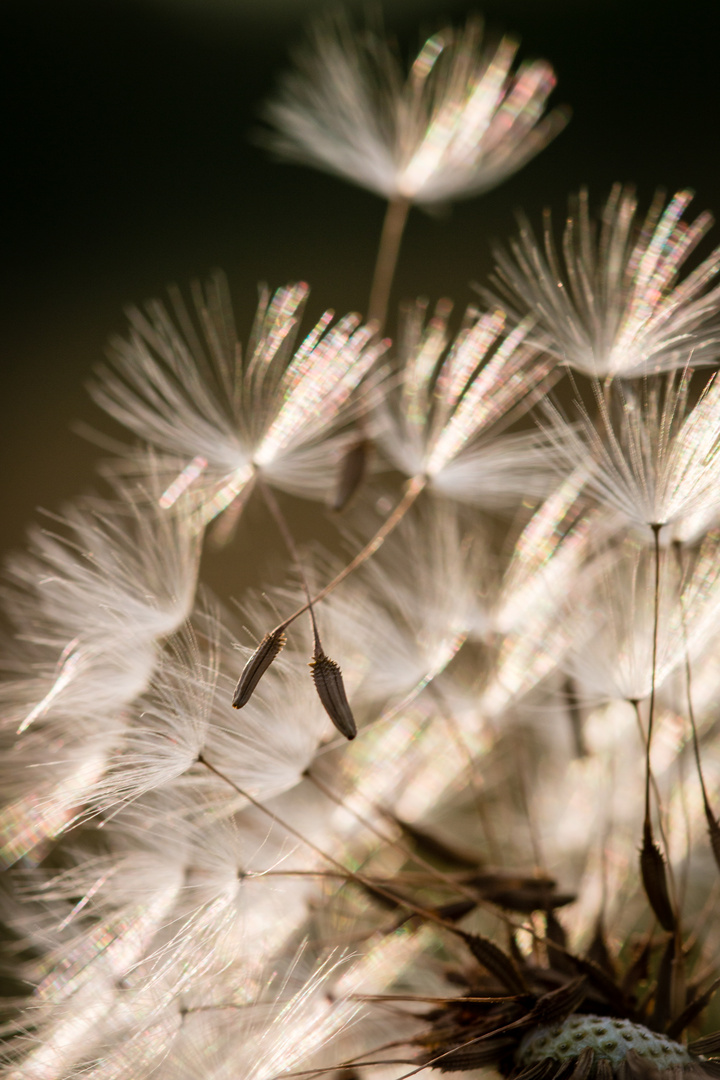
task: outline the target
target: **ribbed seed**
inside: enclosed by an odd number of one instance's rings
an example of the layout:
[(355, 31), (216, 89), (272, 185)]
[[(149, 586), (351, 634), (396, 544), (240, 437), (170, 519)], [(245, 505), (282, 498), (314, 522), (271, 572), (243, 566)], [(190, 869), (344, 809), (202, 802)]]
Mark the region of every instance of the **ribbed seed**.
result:
[(237, 684), (232, 701), (233, 707), (240, 710), (249, 700), (262, 676), (278, 655), (286, 643), (286, 634), (281, 630), (277, 630), (264, 636), (262, 640), (247, 662)]
[(353, 740), (358, 732), (353, 715), (346, 696), (341, 670), (338, 664), (324, 654), (317, 644), (310, 666), (312, 670), (312, 677), (319, 697), (322, 704), (338, 731), (349, 740)]

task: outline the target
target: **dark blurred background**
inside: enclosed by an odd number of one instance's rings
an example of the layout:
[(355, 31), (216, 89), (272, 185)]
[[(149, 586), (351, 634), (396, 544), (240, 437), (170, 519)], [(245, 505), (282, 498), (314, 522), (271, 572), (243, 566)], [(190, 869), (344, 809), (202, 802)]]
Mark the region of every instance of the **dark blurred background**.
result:
[[(71, 429), (79, 422), (103, 428), (103, 419), (83, 387), (110, 333), (123, 330), (123, 306), (162, 294), (168, 281), (184, 285), (220, 266), (229, 274), (244, 338), (252, 316), (259, 279), (277, 285), (302, 277), (312, 283), (311, 314), (331, 305), (339, 312), (365, 308), (384, 205), (372, 194), (310, 169), (274, 162), (248, 139), (260, 107), (308, 18), (328, 4), (297, 0), (3, 0), (0, 9), (3, 264), (1, 338), (3, 467), (0, 472), (1, 554), (19, 544), (38, 507), (53, 509), (91, 485), (97, 450)], [(568, 193), (587, 182), (596, 205), (616, 179), (635, 182), (645, 208), (656, 187), (696, 189), (696, 209), (720, 210), (718, 36), (718, 4), (636, 3), (631, 0), (491, 0), (481, 6), (443, 0), (386, 0), (383, 19), (406, 53), (447, 19), (462, 20), (468, 11), (481, 9), (492, 32), (513, 31), (522, 38), (521, 57), (542, 56), (554, 63), (560, 81), (553, 100), (573, 107), (573, 121), (553, 145), (498, 191), (457, 205), (443, 219), (412, 213), (394, 295), (451, 296), (462, 306), (471, 298), (469, 283), (488, 273), (491, 241), (513, 230), (513, 210), (522, 206), (535, 223), (546, 204), (562, 219)], [(714, 232), (700, 254), (707, 253), (720, 236)]]

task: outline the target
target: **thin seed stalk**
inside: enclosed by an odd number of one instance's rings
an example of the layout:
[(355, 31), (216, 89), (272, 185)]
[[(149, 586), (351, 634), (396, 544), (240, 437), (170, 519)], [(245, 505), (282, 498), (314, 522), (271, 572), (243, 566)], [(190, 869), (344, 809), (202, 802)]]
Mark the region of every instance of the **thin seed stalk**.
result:
[(379, 323), (379, 333), (383, 328), (386, 320), (389, 298), (396, 269), (400, 246), (411, 203), (405, 197), (397, 197), (389, 201), (383, 225), (370, 295), (368, 314), (368, 319)]
[(646, 753), (645, 802), (645, 823), (648, 827), (650, 823), (650, 756), (654, 719), (656, 694), (657, 654), (658, 650), (659, 622), (660, 568), (660, 551), (659, 534), (662, 524), (652, 524), (654, 540), (654, 557), (655, 569), (654, 592), (653, 635), (651, 681), (651, 693), (650, 697)]
[[(688, 714), (691, 726), (694, 757), (702, 794), (704, 809), (714, 858), (720, 870), (720, 823), (713, 813), (708, 796), (702, 768), (698, 736), (692, 697), (692, 676), (687, 637), (687, 617), (681, 586), (679, 600), (683, 638), (685, 678)], [(682, 551), (680, 543), (676, 541), (673, 546), (681, 576), (683, 570)]]
[(321, 848), (286, 820), (271, 810), (248, 792), (240, 787), (226, 774), (210, 762), (201, 752), (197, 758), (197, 763), (203, 766), (273, 822), (281, 827), (345, 876), (347, 880), (351, 880), (391, 901), (395, 905), (438, 925), (457, 933), (455, 926), (433, 912), (417, 905), (407, 898), (382, 887), (373, 881), (347, 867)]
[(378, 550), (385, 540), (400, 522), (426, 486), (427, 480), (423, 475), (410, 480), (402, 497), (395, 508), (372, 538), (342, 570), (307, 603), (300, 607), (274, 629), (271, 633), (282, 632), (311, 607), (319, 603)]
[[(673, 933), (679, 942), (680, 929), (671, 897), (665, 860), (659, 846), (654, 842), (650, 810), (650, 795), (651, 777), (650, 754), (655, 710), (659, 624), (660, 572), (660, 555), (659, 532), (662, 525), (655, 523), (651, 527), (653, 531), (655, 564), (653, 634), (651, 690), (646, 747), (645, 810), (643, 829), (643, 840), (640, 858), (641, 873), (646, 894), (653, 910), (663, 928)], [(671, 889), (675, 894), (674, 883)]]
[[(312, 625), (314, 644), (314, 653), (310, 664), (313, 679), (320, 701), (337, 729), (347, 738), (351, 740), (357, 736), (357, 727), (346, 695), (340, 667), (324, 653), (321, 643), (308, 582), (297, 548), (285, 518), (274, 496), (265, 483), (261, 479), (261, 489), (266, 503), (283, 537), (289, 552), (300, 574)], [(276, 640), (273, 635), (270, 640)]]

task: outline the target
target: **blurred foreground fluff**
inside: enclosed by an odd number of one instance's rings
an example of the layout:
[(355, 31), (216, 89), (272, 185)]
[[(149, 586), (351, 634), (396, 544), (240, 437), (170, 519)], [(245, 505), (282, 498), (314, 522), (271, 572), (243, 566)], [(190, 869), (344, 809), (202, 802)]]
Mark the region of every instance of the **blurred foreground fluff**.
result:
[[(588, 193), (576, 196), (560, 249), (549, 221), (541, 246), (526, 223), (474, 308), (453, 326), (449, 302), (407, 304), (390, 340), (380, 333), (408, 206), (483, 191), (522, 165), (560, 130), (564, 113), (543, 114), (554, 76), (544, 61), (512, 70), (514, 44), (487, 51), (475, 23), (431, 37), (404, 76), (384, 42), (326, 23), (268, 111), (275, 147), (363, 183), (390, 200), (367, 322), (330, 313), (303, 329), (304, 283), (262, 293), (253, 328), (238, 335), (225, 280), (135, 313), (92, 389), (96, 400), (139, 439), (109, 471), (107, 495), (81, 498), (8, 563), (2, 597), (12, 633), (5, 650), (2, 852), (7, 938), (3, 960), (18, 996), (6, 999), (1, 1075), (15, 1080), (268, 1079), (288, 1076), (399, 1079), (432, 1070), (568, 1080), (720, 1076), (718, 949), (720, 609), (720, 398), (711, 368), (720, 358), (719, 250), (690, 272), (684, 264), (711, 218), (686, 219), (690, 193), (656, 199), (643, 217), (630, 188), (617, 186), (594, 218)], [(258, 500), (288, 549), (287, 562), (260, 591), (241, 597), (240, 617), (198, 582), (204, 534), (241, 546), (235, 525), (249, 499)], [(351, 560), (296, 548), (290, 494), (348, 510), (336, 523)], [(547, 396), (573, 369), (572, 406)]]

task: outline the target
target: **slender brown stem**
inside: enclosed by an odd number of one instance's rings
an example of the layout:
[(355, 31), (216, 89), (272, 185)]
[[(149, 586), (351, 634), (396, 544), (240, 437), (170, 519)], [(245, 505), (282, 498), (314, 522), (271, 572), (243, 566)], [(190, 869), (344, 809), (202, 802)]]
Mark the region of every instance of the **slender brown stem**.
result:
[(660, 553), (659, 534), (662, 524), (651, 524), (654, 538), (655, 571), (653, 635), (651, 685), (646, 752), (645, 807), (645, 825), (650, 826), (650, 756), (654, 719), (656, 695), (657, 654), (658, 648), (659, 622), (660, 566)]
[[(667, 833), (663, 820), (663, 807), (659, 787), (656, 779), (652, 771), (650, 774), (650, 782), (656, 803), (658, 814), (658, 822), (659, 834), (668, 857), (670, 851)], [(640, 709), (640, 702), (636, 699), (632, 699), (628, 702), (634, 710), (640, 738), (644, 746), (647, 746), (647, 737), (643, 725)], [(669, 872), (672, 880), (672, 867), (668, 866)]]
[(307, 603), (303, 605), (275, 627), (271, 634), (282, 632), (313, 605), (317, 604), (321, 601), (378, 550), (388, 536), (400, 522), (425, 487), (427, 481), (425, 477), (419, 476), (408, 481), (404, 494), (394, 510), (373, 537), (349, 563), (322, 589)]
[[(712, 814), (703, 775), (699, 747), (699, 742), (692, 698), (692, 676), (687, 637), (687, 617), (682, 592), (682, 579), (681, 582), (679, 596), (679, 605), (681, 616), (681, 623), (683, 638), (686, 691), (688, 714), (691, 726), (694, 756), (706, 814)], [(683, 572), (682, 550), (681, 544), (675, 540), (673, 547), (681, 576)]]
[[(327, 798), (354, 816), (356, 820), (382, 841), (397, 850), (405, 857), (412, 860), (425, 869), (431, 874), (431, 879), (435, 884), (440, 883), (451, 887), (462, 896), (476, 903), (478, 907), (486, 906), (496, 914), (498, 913), (495, 905), (489, 904), (482, 898), (478, 891), (469, 888), (452, 876), (435, 867), (419, 853), (411, 850), (406, 844), (384, 832), (357, 811), (348, 806), (342, 798), (311, 772), (307, 771), (305, 775)], [(512, 920), (506, 919), (507, 925), (513, 927)]]
[(320, 648), (320, 644), (313, 606), (313, 601), (307, 579), (294, 539), (278, 503), (273, 494), (265, 482), (260, 477), (260, 488), (267, 506), (276, 523), (285, 543), (289, 554), (297, 569), (300, 576), (303, 589), (307, 599), (306, 608), (309, 612), (311, 620), (316, 650)]
[(410, 207), (410, 201), (402, 197), (397, 197), (389, 201), (383, 225), (370, 295), (368, 315), (368, 319), (377, 321), (381, 333), (385, 323), (390, 293), (397, 263), (401, 241)]
[(438, 925), (445, 927), (455, 933), (456, 929), (454, 925), (435, 913), (412, 903), (410, 900), (384, 888), (371, 879), (350, 869), (319, 847), (288, 822), (276, 814), (238, 785), (229, 777), (200, 754), (197, 761), (249, 802), (253, 806), (327, 862), (342, 872), (348, 880), (354, 881), (365, 888), (389, 900), (395, 905)]

